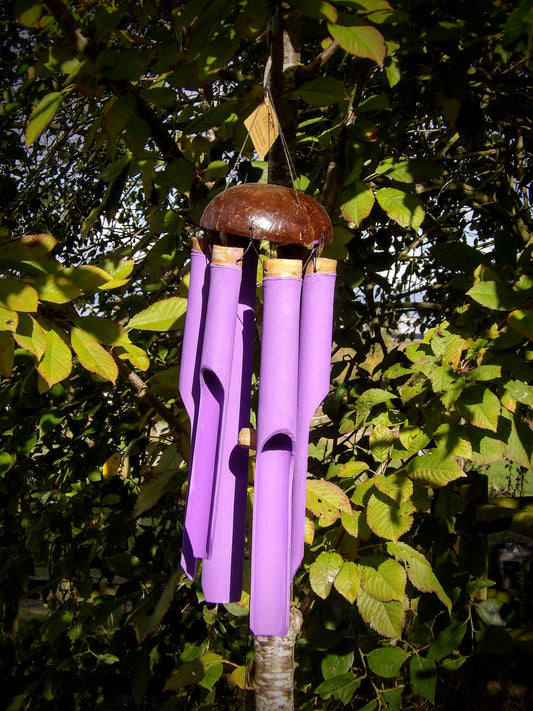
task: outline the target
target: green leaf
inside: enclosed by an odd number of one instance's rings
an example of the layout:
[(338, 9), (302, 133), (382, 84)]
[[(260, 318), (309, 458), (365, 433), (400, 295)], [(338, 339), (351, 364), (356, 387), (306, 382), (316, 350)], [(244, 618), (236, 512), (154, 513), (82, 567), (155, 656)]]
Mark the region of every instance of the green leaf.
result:
[(60, 304), (67, 303), (79, 297), (83, 293), (74, 281), (63, 274), (46, 274), (34, 281), (34, 285), (38, 292), (41, 300), (46, 302)]
[(232, 672), (229, 679), (231, 683), (235, 685), (239, 688), (243, 690), (249, 690), (254, 689), (249, 682), (248, 673), (246, 666), (242, 665), (235, 668)]
[(468, 382), (474, 381), (475, 382), (483, 382), (500, 379), (501, 377), (501, 365), (482, 365), (477, 367), (476, 367), (469, 371), (464, 375), (464, 379)]
[(187, 662), (180, 667), (177, 673), (173, 674), (165, 683), (164, 691), (176, 691), (181, 688), (198, 684), (205, 678), (210, 669), (217, 666), (222, 667), (222, 659), (221, 655), (207, 651), (207, 653), (190, 662)]
[(341, 199), (341, 214), (346, 221), (358, 226), (371, 212), (374, 202), (374, 194), (372, 189), (365, 183), (357, 179), (347, 187), (343, 193)]
[(306, 103), (312, 106), (324, 106), (338, 103), (344, 100), (346, 95), (345, 89), (343, 83), (338, 79), (329, 76), (322, 76), (304, 83), (298, 88), (297, 93)]
[(405, 593), (406, 579), (407, 581), (406, 572), (403, 566), (395, 560), (381, 556), (366, 556), (360, 560), (360, 567), (361, 587), (370, 595), (377, 600), (384, 602), (392, 600), (403, 602)]
[(337, 591), (351, 603), (355, 602), (360, 586), (360, 581), (358, 567), (353, 561), (345, 561), (334, 581), (334, 585)]
[(504, 453), (508, 459), (515, 463), (528, 469), (533, 468), (533, 439), (530, 426), (526, 423), (521, 421), (518, 416), (503, 409), (502, 414), (502, 422), (506, 431), (510, 430), (507, 436), (502, 436), (503, 446)]
[(39, 295), (37, 291), (30, 285), (20, 280), (7, 277), (3, 277), (0, 281), (0, 306), (8, 310), (23, 312), (37, 312)]
[(435, 593), (440, 600), (446, 607), (451, 614), (451, 602), (431, 568), (430, 564), (423, 555), (403, 542), (386, 543), (387, 551), (397, 559), (405, 563), (408, 577), (413, 586), (422, 592), (431, 593)]
[(530, 340), (533, 341), (533, 310), (515, 310), (508, 315), (508, 323), (514, 330)]
[(375, 460), (379, 462), (385, 462), (389, 456), (390, 449), (394, 441), (394, 436), (391, 430), (383, 424), (379, 423), (373, 427), (373, 428), (369, 438), (369, 443), (370, 449)]
[(413, 521), (414, 506), (409, 498), (401, 504), (399, 504), (388, 496), (378, 491), (371, 495), (366, 508), (366, 518), (368, 525), (374, 534), (385, 539), (396, 541), (411, 528)]
[(439, 661), (457, 649), (466, 632), (467, 627), (467, 623), (456, 619), (452, 621), (448, 627), (439, 633), (427, 652), (427, 659), (434, 661)]
[[(65, 273), (79, 288), (85, 294), (91, 294), (104, 287), (109, 288), (112, 282), (117, 282), (112, 276), (99, 267), (90, 265), (82, 265), (75, 267), (65, 269)], [(125, 281), (121, 283), (127, 283)]]
[(428, 700), (431, 704), (435, 705), (435, 694), (437, 675), (435, 662), (419, 655), (414, 655), (410, 662), (409, 669), (411, 686), (416, 693)]
[(406, 475), (400, 474), (392, 474), (388, 475), (381, 475), (373, 478), (373, 482), (377, 489), (384, 494), (392, 499), (397, 505), (401, 505), (409, 499), (413, 492), (413, 482)]
[(413, 480), (423, 485), (435, 488), (441, 487), (458, 478), (466, 476), (456, 458), (439, 449), (436, 449), (424, 454), (416, 456), (407, 463), (405, 471)]
[(25, 131), (26, 145), (27, 149), (33, 142), (39, 138), (42, 133), (52, 121), (60, 105), (63, 96), (63, 92), (51, 92), (44, 97), (33, 110)]
[(498, 435), (469, 425), (464, 425), (465, 433), (468, 437), (471, 445), (471, 453), (470, 458), (472, 462), (482, 465), (504, 460), (504, 443)]
[(0, 331), (0, 374), (7, 378), (11, 375), (14, 365), (14, 342), (13, 335), (8, 331)]
[(85, 316), (83, 317), (77, 317), (73, 319), (73, 324), (77, 327), (89, 334), (100, 343), (111, 346), (118, 345), (129, 345), (131, 341), (121, 325), (111, 319), (94, 316)]
[(163, 589), (154, 607), (153, 601), (150, 597), (147, 601), (147, 606), (150, 611), (146, 612), (143, 608), (133, 615), (131, 622), (134, 628), (138, 644), (141, 644), (149, 635), (154, 633), (158, 630), (165, 615), (173, 601), (179, 574), (173, 573)]
[(227, 174), (229, 170), (229, 165), (225, 161), (221, 160), (217, 160), (210, 162), (206, 169), (202, 173), (202, 179), (205, 181), (213, 180), (219, 178), (224, 178)]
[(477, 266), (482, 262), (484, 258), (483, 254), (472, 246), (459, 241), (454, 241), (450, 242), (438, 243), (431, 247), (430, 252), (440, 264), (454, 270), (461, 272), (472, 273)]
[(71, 331), (71, 344), (74, 351), (78, 357), (81, 365), (86, 369), (114, 383), (115, 383), (118, 375), (118, 368), (115, 361), (109, 352), (105, 350), (93, 336), (79, 328), (73, 327)]
[(324, 0), (289, 0), (289, 4), (298, 9), (305, 15), (320, 20), (325, 20), (329, 22), (336, 23), (338, 15), (336, 8), (328, 2)]
[(494, 281), (480, 281), (473, 286), (470, 290), (466, 292), (473, 300), (485, 307), (492, 310), (500, 310), (505, 311), (515, 309), (520, 306), (524, 299), (523, 295), (518, 294), (508, 286), (502, 283)]
[(350, 26), (345, 26), (338, 24), (328, 24), (328, 29), (331, 35), (345, 51), (355, 56), (372, 59), (382, 67), (387, 51), (383, 37), (377, 29), (368, 25), (360, 24), (354, 19), (354, 23)]
[(314, 515), (319, 517), (319, 524), (324, 527), (331, 524), (341, 517), (342, 511), (351, 514), (352, 510), (349, 499), (343, 490), (335, 484), (329, 481), (314, 479), (308, 479), (306, 490), (306, 506)]
[(143, 371), (147, 370), (150, 365), (150, 361), (145, 351), (141, 348), (131, 343), (114, 346), (114, 353), (122, 360), (129, 360), (133, 366)]
[(102, 126), (106, 133), (113, 138), (117, 137), (124, 129), (134, 114), (135, 110), (136, 100), (135, 96), (131, 93), (127, 93), (110, 99), (106, 105), (104, 110)]
[(353, 232), (339, 225), (333, 226), (333, 239), (332, 243), (326, 244), (322, 252), (322, 256), (341, 261), (349, 255), (346, 245), (353, 239)]
[(349, 652), (343, 655), (335, 654), (328, 654), (321, 660), (321, 668), (323, 676), (325, 680), (333, 678), (341, 674), (347, 673), (352, 667), (354, 659), (354, 652)]
[(14, 261), (32, 261), (40, 259), (51, 251), (57, 243), (56, 239), (50, 235), (43, 233), (44, 234), (25, 235), (19, 239), (11, 240), (0, 243), (0, 260), (9, 262)]
[(533, 386), (518, 380), (512, 380), (505, 383), (505, 391), (509, 393), (515, 401), (528, 405), (529, 407), (533, 407)]
[(0, 475), (4, 475), (12, 467), (13, 463), (12, 458), (9, 453), (4, 451), (0, 451)]
[(387, 402), (394, 398), (393, 394), (387, 391), (377, 388), (371, 388), (362, 393), (356, 403), (356, 413), (357, 411), (356, 428), (366, 422), (371, 411), (376, 405)]
[(501, 618), (506, 604), (504, 600), (497, 598), (489, 598), (480, 603), (474, 605), (476, 611), (484, 623), (488, 625), (504, 627), (506, 626), (506, 620)]
[(339, 699), (345, 705), (349, 703), (355, 692), (360, 685), (360, 681), (355, 679), (353, 673), (348, 672), (334, 676), (324, 681), (315, 689), (315, 693), (319, 694), (323, 700), (332, 697)]
[(43, 8), (42, 7), (40, 2), (36, 0), (15, 0), (14, 8), (14, 12), (17, 19), (23, 26), (38, 28)]
[(374, 649), (368, 654), (366, 658), (369, 668), (376, 674), (385, 678), (393, 678), (398, 675), (403, 664), (410, 655), (400, 647), (396, 646), (390, 646), (388, 647), (382, 647)]
[(367, 112), (381, 111), (390, 109), (390, 97), (386, 94), (381, 94), (377, 95), (372, 95), (361, 101), (357, 108), (358, 115), (359, 114)]
[(411, 159), (404, 161), (397, 161), (392, 158), (388, 158), (378, 165), (375, 172), (380, 175), (384, 175), (393, 180), (404, 183), (420, 183), (431, 178), (437, 178), (442, 174), (442, 170), (440, 166), (430, 161), (422, 159)]
[(108, 257), (99, 262), (99, 267), (113, 278), (113, 280), (122, 280), (128, 278), (133, 270), (134, 264), (134, 260), (125, 260), (112, 257)]
[(366, 506), (368, 501), (369, 497), (374, 486), (373, 479), (368, 479), (358, 484), (357, 485), (355, 491), (351, 499), (354, 504), (358, 506)]
[(328, 467), (327, 478), (332, 478), (333, 476), (337, 476), (341, 478), (351, 478), (355, 479), (359, 477), (361, 473), (369, 469), (368, 463), (361, 461), (351, 460), (343, 464), (332, 464)]
[(135, 328), (135, 329), (155, 331), (166, 331), (180, 328), (183, 324), (183, 317), (185, 314), (187, 306), (187, 299), (180, 297), (172, 297), (154, 303), (144, 310), (134, 315), (130, 320), (128, 324), (129, 329)]
[(402, 631), (405, 612), (402, 602), (394, 601), (382, 602), (369, 595), (365, 590), (361, 588), (358, 594), (357, 601), (357, 606), (360, 614), (364, 621), (368, 624), (379, 634), (388, 638), (401, 638)]
[(389, 217), (403, 227), (410, 228), (416, 231), (422, 224), (425, 214), (423, 204), (419, 198), (409, 193), (393, 188), (381, 188), (376, 193), (376, 200)]
[(462, 416), (473, 425), (496, 432), (498, 428), (498, 421), (501, 411), (501, 403), (497, 396), (484, 386), (472, 386), (465, 390), (457, 402), (457, 407)]
[(154, 472), (142, 485), (138, 495), (132, 515), (135, 518), (139, 516), (154, 506), (164, 495), (178, 486), (179, 482), (177, 474), (177, 466), (163, 471)]
[(19, 315), (17, 312), (0, 307), (0, 330), (13, 332), (17, 329), (19, 322)]
[(362, 511), (356, 511), (351, 515), (342, 512), (341, 521), (343, 527), (347, 533), (355, 538), (359, 538), (360, 532), (360, 528), (359, 524), (360, 522), (360, 518), (363, 513)]
[(452, 425), (444, 423), (437, 428), (432, 437), (438, 448), (452, 456), (463, 458), (470, 458), (472, 453), (472, 447), (467, 435), (463, 427), (459, 425)]
[(334, 581), (341, 569), (344, 561), (338, 553), (332, 552), (322, 552), (318, 557), (311, 565), (309, 569), (311, 587), (316, 594), (324, 600), (329, 594)]
[(72, 367), (72, 355), (70, 349), (66, 344), (62, 337), (52, 328), (46, 332), (46, 349), (42, 358), (37, 367), (38, 372), (49, 387), (65, 379), (70, 375)]

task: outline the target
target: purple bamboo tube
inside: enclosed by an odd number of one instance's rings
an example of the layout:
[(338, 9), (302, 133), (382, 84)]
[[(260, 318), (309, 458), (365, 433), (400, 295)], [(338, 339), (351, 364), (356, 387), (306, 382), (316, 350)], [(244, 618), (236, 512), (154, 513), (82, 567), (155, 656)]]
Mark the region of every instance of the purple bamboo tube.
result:
[(251, 386), (255, 321), (255, 303), (257, 272), (257, 253), (250, 249), (243, 257), (242, 277), (236, 325), (230, 388), (228, 396), (225, 427), (221, 445), (216, 494), (211, 535), (210, 556), (202, 562), (202, 588), (207, 602), (216, 603), (234, 602), (240, 600), (242, 592), (249, 452), (237, 444), (240, 429), (250, 427)]
[[(207, 257), (202, 250), (202, 245), (198, 239), (193, 238), (191, 257), (190, 279), (179, 379), (179, 391), (191, 423), (191, 442), (189, 460), (190, 466), (193, 459), (193, 445), (195, 436), (196, 418), (200, 395), (199, 380), (200, 361), (204, 330), (207, 301), (208, 283)], [(184, 530), (181, 559), (181, 565), (187, 576), (192, 580), (196, 574), (196, 562), (186, 530)]]
[(220, 447), (230, 382), (238, 301), (241, 281), (241, 268), (238, 260), (242, 257), (243, 249), (214, 246), (209, 270), (209, 291), (199, 376), (200, 392), (193, 450), (194, 454), (190, 468), (184, 536), (188, 536), (194, 558), (205, 558), (209, 556), (209, 533), (212, 519), (213, 503)]
[(316, 259), (316, 265), (310, 264), (303, 281), (300, 322), (300, 337), (298, 375), (298, 409), (296, 451), (292, 497), (291, 554), (290, 574), (292, 579), (301, 564), (304, 553), (304, 542), (309, 431), (312, 417), (329, 390), (331, 365), (331, 343), (336, 260), (328, 259)]
[(254, 493), (250, 626), (254, 635), (271, 636), (284, 636), (288, 631), (290, 608), (290, 579), (289, 572), (292, 476), (296, 433), (297, 379), (300, 301), (301, 293), (301, 262), (297, 260), (265, 260), (265, 267), (263, 316), (258, 415), (257, 448)]

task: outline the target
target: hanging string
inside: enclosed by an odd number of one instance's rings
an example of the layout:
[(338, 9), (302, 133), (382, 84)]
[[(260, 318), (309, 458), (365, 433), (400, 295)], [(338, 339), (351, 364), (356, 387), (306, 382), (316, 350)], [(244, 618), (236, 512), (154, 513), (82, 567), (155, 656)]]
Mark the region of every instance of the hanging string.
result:
[(269, 102), (276, 120), (277, 126), (278, 126), (279, 136), (282, 146), (289, 171), (291, 180), (297, 201), (299, 209), (303, 209), (302, 208), (298, 195), (297, 181), (295, 167), (290, 154), (289, 148), (278, 117), (270, 88), (270, 78), (267, 85), (265, 88), (265, 95)]
[(263, 259), (261, 254), (256, 245), (256, 241), (253, 236), (253, 228), (254, 227), (250, 226), (249, 231), (249, 243), (245, 248), (242, 255), (236, 261), (236, 263), (241, 263), (244, 259), (245, 255), (252, 249), (254, 250), (261, 264), (263, 265)]

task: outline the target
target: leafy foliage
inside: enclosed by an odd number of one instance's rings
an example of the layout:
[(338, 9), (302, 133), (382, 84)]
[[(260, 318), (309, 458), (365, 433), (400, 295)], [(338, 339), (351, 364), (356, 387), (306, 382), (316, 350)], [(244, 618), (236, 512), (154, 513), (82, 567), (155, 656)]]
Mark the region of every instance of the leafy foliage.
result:
[(487, 575), (483, 538), (496, 528), (532, 535), (530, 510), (480, 496), (479, 468), (502, 461), (530, 473), (533, 453), (531, 432), (533, 304), (531, 185), (531, 2), (465, 3), (293, 0), (283, 5), (260, 0), (104, 3), (13, 0), (0, 9), (2, 106), (0, 113), (0, 502), (0, 584), (2, 688), (9, 709), (92, 709), (135, 705), (143, 709), (241, 708), (250, 699), (252, 650), (247, 630), (248, 588), (238, 604), (210, 607), (178, 568), (188, 455), (188, 423), (176, 388), (188, 280), (188, 247), (206, 203), (228, 183), (267, 180), (284, 154), (275, 145), (268, 162), (256, 161), (243, 122), (264, 99), (264, 68), (276, 31), (299, 26), (298, 60), (286, 70), (279, 97), (293, 108), (278, 113), (293, 154), (300, 188), (323, 202), (334, 223), (334, 241), (323, 253), (338, 260), (332, 388), (311, 436), (307, 501), (306, 557), (294, 583), (294, 598), (304, 614), (304, 633), (297, 644), (297, 708), (406, 709), (414, 693), (431, 704), (462, 704), (449, 696), (465, 677), (520, 666), (527, 644), (527, 594), (506, 600)]

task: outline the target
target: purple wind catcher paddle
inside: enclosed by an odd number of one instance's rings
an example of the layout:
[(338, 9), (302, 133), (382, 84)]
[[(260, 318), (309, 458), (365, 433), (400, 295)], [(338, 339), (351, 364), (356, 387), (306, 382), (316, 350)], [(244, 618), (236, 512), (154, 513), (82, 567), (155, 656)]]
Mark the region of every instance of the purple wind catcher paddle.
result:
[(313, 415), (329, 391), (331, 363), (331, 344), (336, 261), (329, 259), (317, 259), (316, 264), (310, 263), (303, 280), (300, 319), (300, 342), (299, 346), (297, 444), (292, 496), (292, 513), (290, 567), (291, 579), (295, 575), (303, 559), (306, 503), (306, 489), (309, 431)]
[(289, 566), (292, 484), (296, 435), (297, 405), (297, 376), (302, 264), (300, 260), (265, 260), (266, 276), (263, 281), (264, 293), (259, 398), (257, 421), (257, 448), (254, 489), (250, 625), (253, 634), (284, 636), (288, 631), (290, 607), (290, 575)]
[(205, 320), (199, 378), (200, 392), (189, 473), (188, 495), (185, 518), (185, 535), (189, 540), (194, 558), (205, 558), (209, 556), (211, 522), (221, 439), (225, 423), (225, 418), (231, 375), (235, 331), (242, 269), (238, 260), (242, 257), (242, 249), (214, 246), (209, 267), (209, 290)]
[(207, 602), (220, 603), (235, 602), (240, 600), (242, 594), (249, 451), (238, 445), (239, 430), (250, 427), (250, 411), (254, 332), (255, 328), (255, 306), (257, 267), (257, 253), (249, 249), (243, 257), (242, 274), (236, 324), (230, 387), (226, 409), (225, 427), (221, 440), (215, 502), (214, 506), (210, 555), (202, 564), (202, 589)]
[[(208, 261), (199, 241), (194, 238), (191, 255), (190, 278), (179, 377), (179, 391), (191, 423), (191, 433), (190, 462), (194, 455), (193, 449), (197, 419), (197, 414), (200, 395), (199, 377), (201, 356), (207, 304), (208, 284)], [(181, 559), (181, 565), (190, 580), (196, 576), (196, 562), (186, 529), (184, 530)]]

